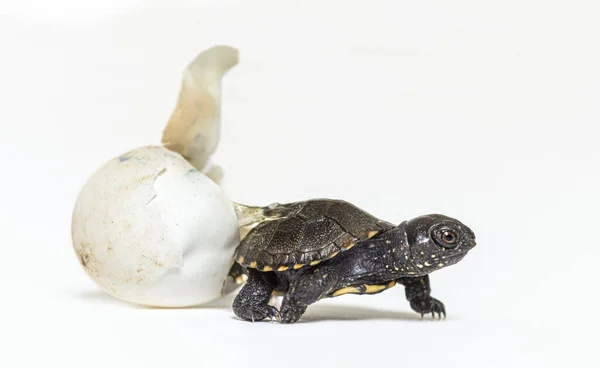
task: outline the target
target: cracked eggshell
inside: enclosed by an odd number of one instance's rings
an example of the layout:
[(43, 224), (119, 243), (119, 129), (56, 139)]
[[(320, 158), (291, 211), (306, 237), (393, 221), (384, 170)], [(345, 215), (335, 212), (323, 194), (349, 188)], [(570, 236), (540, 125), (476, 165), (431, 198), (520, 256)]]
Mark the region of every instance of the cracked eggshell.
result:
[(196, 169), (180, 155), (161, 146), (149, 146), (134, 150), (111, 160), (93, 175), (82, 189), (75, 205), (72, 221), (72, 238), (75, 251), (86, 272), (103, 290), (120, 299), (143, 305), (161, 307), (184, 307), (198, 305), (221, 297), (239, 240), (238, 220), (232, 203), (215, 183)]

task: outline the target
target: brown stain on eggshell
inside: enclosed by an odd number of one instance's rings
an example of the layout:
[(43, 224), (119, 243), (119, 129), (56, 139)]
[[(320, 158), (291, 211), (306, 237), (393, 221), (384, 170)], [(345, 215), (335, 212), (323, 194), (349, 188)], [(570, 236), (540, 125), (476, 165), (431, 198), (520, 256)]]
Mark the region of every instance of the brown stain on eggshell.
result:
[(81, 243), (79, 248), (76, 250), (76, 254), (81, 264), (86, 271), (88, 273), (96, 276), (98, 273), (97, 267), (98, 263), (92, 251), (87, 243)]

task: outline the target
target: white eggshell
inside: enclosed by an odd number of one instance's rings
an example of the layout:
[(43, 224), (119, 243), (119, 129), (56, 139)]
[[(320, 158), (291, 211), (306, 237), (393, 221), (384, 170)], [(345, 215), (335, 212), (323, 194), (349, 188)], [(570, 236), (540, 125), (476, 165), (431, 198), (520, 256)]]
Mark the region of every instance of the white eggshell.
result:
[(235, 249), (239, 242), (238, 220), (232, 203), (216, 184), (196, 169), (180, 155), (161, 146), (149, 146), (134, 150), (110, 161), (94, 174), (83, 188), (76, 202), (72, 222), (73, 246), (86, 272), (104, 290), (117, 298), (142, 305), (165, 307), (183, 307), (201, 304), (222, 296), (229, 269), (233, 262)]

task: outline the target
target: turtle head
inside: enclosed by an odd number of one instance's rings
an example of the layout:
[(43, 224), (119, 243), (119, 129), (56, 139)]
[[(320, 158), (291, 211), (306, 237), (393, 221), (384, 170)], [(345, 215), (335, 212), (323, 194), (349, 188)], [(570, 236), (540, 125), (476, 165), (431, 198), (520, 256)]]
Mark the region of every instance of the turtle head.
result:
[(409, 245), (412, 262), (419, 270), (425, 273), (429, 273), (441, 268), (455, 264), (464, 258), (467, 252), (476, 245), (474, 232), (464, 224), (457, 220), (443, 215), (435, 214), (431, 214), (418, 217), (408, 221), (405, 224), (405, 228), (407, 239)]

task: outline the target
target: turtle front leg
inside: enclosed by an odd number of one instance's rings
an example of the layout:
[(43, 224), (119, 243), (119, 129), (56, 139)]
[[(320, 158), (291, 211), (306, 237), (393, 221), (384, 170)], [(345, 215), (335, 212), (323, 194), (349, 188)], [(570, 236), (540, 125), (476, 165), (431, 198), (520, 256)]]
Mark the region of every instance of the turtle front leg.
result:
[(422, 318), (426, 314), (432, 313), (432, 319), (435, 319), (436, 312), (438, 315), (438, 319), (445, 318), (446, 314), (444, 304), (440, 301), (430, 296), (431, 289), (428, 275), (418, 277), (407, 277), (398, 279), (397, 282), (403, 284), (405, 287), (406, 298), (410, 303), (411, 308), (418, 313), (420, 313)]
[(329, 293), (329, 291), (337, 284), (337, 276), (333, 271), (326, 269), (317, 269), (312, 272), (291, 283), (287, 293), (283, 299), (280, 314), (282, 323), (293, 323), (299, 320), (306, 310), (307, 306), (314, 303)]
[(249, 273), (248, 280), (242, 288), (234, 300), (233, 305), (233, 312), (240, 318), (253, 322), (262, 320), (266, 318), (275, 318), (279, 319), (279, 313), (275, 307), (269, 305), (270, 298), (276, 284), (275, 276), (271, 273), (260, 272), (254, 269), (249, 269), (248, 272)]

